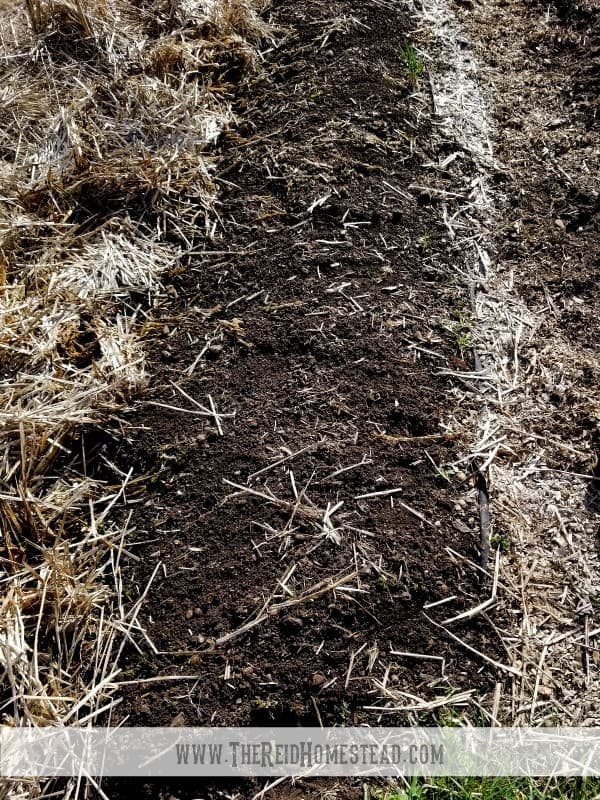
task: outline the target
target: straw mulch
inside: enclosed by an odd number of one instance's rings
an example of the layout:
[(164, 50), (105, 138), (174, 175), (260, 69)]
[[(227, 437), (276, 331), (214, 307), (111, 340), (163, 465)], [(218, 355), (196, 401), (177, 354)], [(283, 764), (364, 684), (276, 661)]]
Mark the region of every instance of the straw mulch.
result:
[(195, 242), (212, 234), (215, 188), (209, 150), (224, 130), (235, 122), (228, 99), (235, 82), (257, 66), (257, 45), (269, 32), (260, 18), (261, 0), (99, 0), (95, 3), (28, 0), (25, 7), (0, 16), (2, 47), (0, 86), (0, 340), (2, 371), (0, 377), (0, 581), (0, 666), (3, 722), (16, 725), (80, 724), (98, 717), (118, 698), (119, 655), (125, 644), (143, 635), (137, 620), (141, 602), (128, 603), (121, 591), (119, 563), (125, 547), (125, 533), (111, 519), (110, 511), (126, 490), (131, 474), (123, 474), (121, 486), (108, 486), (87, 478), (88, 460), (79, 436), (87, 426), (102, 426), (147, 384), (143, 338), (152, 325), (152, 307), (164, 303), (169, 276), (182, 268)]

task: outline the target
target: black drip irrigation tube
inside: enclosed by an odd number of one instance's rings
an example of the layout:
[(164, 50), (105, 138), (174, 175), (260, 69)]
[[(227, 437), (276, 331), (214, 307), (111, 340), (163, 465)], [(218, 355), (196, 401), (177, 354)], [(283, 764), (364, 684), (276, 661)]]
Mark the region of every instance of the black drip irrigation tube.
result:
[(484, 474), (474, 459), (471, 463), (471, 470), (474, 480), (477, 493), (477, 499), (479, 511), (480, 527), (480, 566), (486, 570), (489, 561), (490, 543), (490, 531), (491, 527), (488, 483)]
[[(491, 521), (488, 482), (485, 475), (474, 458), (471, 463), (471, 471), (477, 492), (477, 499), (479, 511), (480, 527), (480, 565), (483, 569), (487, 569), (489, 559), (491, 531)], [(483, 363), (476, 348), (472, 347), (473, 359), (475, 372), (483, 372)], [(473, 287), (471, 287), (471, 301), (474, 309), (475, 307), (475, 293)], [(480, 264), (480, 270), (485, 276), (485, 268)]]

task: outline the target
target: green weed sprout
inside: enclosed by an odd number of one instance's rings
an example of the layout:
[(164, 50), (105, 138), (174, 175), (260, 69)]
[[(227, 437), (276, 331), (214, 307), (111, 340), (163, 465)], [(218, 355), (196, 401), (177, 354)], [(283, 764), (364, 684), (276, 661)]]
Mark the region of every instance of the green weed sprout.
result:
[(410, 86), (414, 88), (416, 85), (418, 78), (423, 74), (425, 66), (424, 62), (418, 55), (414, 47), (411, 43), (407, 43), (401, 48), (401, 53), (406, 65), (408, 72)]

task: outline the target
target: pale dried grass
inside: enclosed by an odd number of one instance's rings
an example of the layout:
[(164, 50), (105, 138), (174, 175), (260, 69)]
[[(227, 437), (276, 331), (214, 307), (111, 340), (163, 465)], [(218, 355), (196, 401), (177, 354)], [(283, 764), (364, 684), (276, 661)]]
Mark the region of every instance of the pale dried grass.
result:
[[(229, 103), (231, 74), (240, 77), (257, 63), (255, 47), (269, 32), (260, 15), (263, 3), (250, 0), (127, 2), (123, 0), (27, 0), (25, 8), (0, 17), (0, 274), (0, 527), (3, 537), (0, 546), (0, 720), (9, 725), (85, 724), (105, 716), (118, 699), (119, 658), (126, 643), (144, 634), (137, 621), (140, 606), (123, 598), (119, 564), (127, 554), (124, 532), (110, 517), (131, 475), (112, 488), (89, 479), (79, 434), (91, 426), (101, 426), (143, 389), (147, 382), (141, 309), (161, 302), (170, 274), (185, 265), (186, 255), (211, 229), (214, 194), (210, 146), (234, 120)], [(37, 796), (44, 788), (34, 783), (1, 787), (0, 796)]]

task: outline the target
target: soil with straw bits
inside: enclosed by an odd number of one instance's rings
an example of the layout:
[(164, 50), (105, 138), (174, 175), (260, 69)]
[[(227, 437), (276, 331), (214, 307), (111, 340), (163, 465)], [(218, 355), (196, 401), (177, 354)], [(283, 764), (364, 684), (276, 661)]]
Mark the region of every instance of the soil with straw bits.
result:
[[(487, 596), (475, 568), (446, 548), (478, 561), (478, 511), (469, 478), (460, 471), (440, 474), (436, 467), (457, 458), (454, 442), (444, 437), (443, 422), (451, 379), (439, 372), (467, 369), (456, 341), (456, 310), (467, 304), (429, 257), (432, 248), (446, 253), (445, 269), (452, 274), (452, 258), (434, 199), (406, 187), (418, 182), (420, 163), (439, 157), (422, 98), (412, 97), (401, 49), (411, 23), (398, 9), (367, 1), (351, 16), (344, 5), (304, 2), (301, 8), (275, 4), (274, 23), (286, 34), (282, 44), (267, 53), (263, 74), (240, 94), (238, 113), (245, 115), (243, 127), (221, 139), (219, 213), (223, 229), (178, 280), (172, 307), (158, 323), (164, 330), (154, 343), (152, 402), (188, 409), (190, 414), (142, 404), (126, 419), (133, 427), (127, 444), (107, 446), (113, 465), (147, 476), (147, 495), (131, 497), (134, 538), (148, 541), (127, 574), (130, 593), (141, 592), (160, 561), (140, 619), (159, 654), (141, 656), (133, 651), (125, 678), (136, 681), (163, 675), (198, 674), (198, 681), (132, 684), (118, 713), (131, 724), (314, 724), (399, 723), (431, 712), (428, 702), (467, 690), (489, 698), (498, 673), (434, 627), (423, 615), (423, 605), (457, 596), (430, 614), (439, 620), (454, 616)], [(503, 652), (493, 627), (483, 617), (457, 627), (458, 636), (501, 661)], [(393, 656), (389, 648), (445, 658), (444, 676), (439, 661)], [(265, 619), (245, 633), (230, 636), (257, 618), (266, 607)], [(359, 499), (374, 492), (391, 492), (381, 497)], [(206, 416), (213, 402), (219, 418)]]

